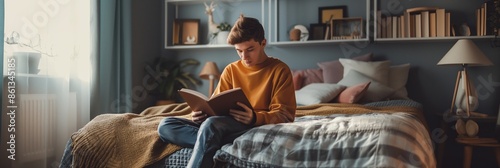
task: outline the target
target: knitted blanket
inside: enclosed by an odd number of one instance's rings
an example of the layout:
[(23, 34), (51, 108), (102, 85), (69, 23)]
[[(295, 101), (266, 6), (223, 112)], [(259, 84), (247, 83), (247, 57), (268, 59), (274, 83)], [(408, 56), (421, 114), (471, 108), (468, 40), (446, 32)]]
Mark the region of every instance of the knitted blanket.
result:
[(342, 114), (360, 114), (372, 112), (386, 113), (405, 112), (413, 115), (414, 116), (427, 127), (427, 124), (423, 113), (421, 109), (417, 107), (405, 106), (386, 106), (380, 107), (361, 105), (363, 104), (331, 103), (325, 103), (323, 104), (317, 104), (306, 106), (298, 106), (296, 110), (296, 117), (299, 117), (309, 115), (319, 115)]
[(118, 114), (103, 114), (98, 116), (93, 119), (81, 129), (72, 135), (73, 159), (73, 166), (78, 168), (83, 167), (90, 167), (94, 168), (101, 167), (115, 167), (119, 168), (132, 167), (144, 167), (155, 162), (182, 148), (175, 145), (162, 142), (157, 133), (157, 128), (160, 121), (167, 116), (173, 116), (188, 117), (191, 111), (188, 105), (184, 103), (182, 104), (176, 104), (152, 107), (145, 110), (139, 114), (130, 113)]

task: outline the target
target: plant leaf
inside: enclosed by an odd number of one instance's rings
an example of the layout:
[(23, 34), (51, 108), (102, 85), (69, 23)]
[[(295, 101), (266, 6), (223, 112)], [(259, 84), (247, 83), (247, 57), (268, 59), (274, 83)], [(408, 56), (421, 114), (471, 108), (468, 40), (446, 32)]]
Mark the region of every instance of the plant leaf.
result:
[(183, 76), (184, 78), (189, 80), (192, 85), (196, 85), (201, 84), (201, 81), (196, 78), (195, 78), (189, 73), (184, 73)]

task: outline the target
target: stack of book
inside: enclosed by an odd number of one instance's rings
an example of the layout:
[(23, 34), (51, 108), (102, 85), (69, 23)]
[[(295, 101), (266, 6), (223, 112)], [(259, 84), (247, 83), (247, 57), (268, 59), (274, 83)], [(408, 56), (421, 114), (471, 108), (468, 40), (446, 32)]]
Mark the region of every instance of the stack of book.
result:
[(495, 27), (491, 26), (491, 22), (489, 18), (491, 17), (491, 14), (495, 12), (494, 2), (490, 0), (491, 1), (484, 2), (481, 6), (481, 7), (476, 9), (475, 11), (476, 19), (476, 32), (477, 36), (493, 35), (494, 33), (494, 28)]
[(378, 22), (377, 27), (377, 33), (379, 38), (417, 38), (440, 37), (447, 37), (454, 36), (454, 32), (451, 26), (450, 20), (451, 14), (442, 8), (432, 7), (418, 7), (405, 10), (403, 14), (394, 16), (389, 15), (385, 16), (381, 11), (377, 11), (377, 18)]

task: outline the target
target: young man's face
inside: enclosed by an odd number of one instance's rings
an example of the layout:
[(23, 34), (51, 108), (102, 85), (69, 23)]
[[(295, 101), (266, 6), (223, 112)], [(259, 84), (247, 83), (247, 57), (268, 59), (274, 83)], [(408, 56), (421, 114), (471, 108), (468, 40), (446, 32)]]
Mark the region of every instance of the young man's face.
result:
[(251, 40), (236, 44), (234, 46), (240, 58), (245, 65), (249, 67), (254, 66), (261, 63), (265, 61), (267, 57), (267, 55), (265, 55), (264, 49), (266, 44), (266, 40), (265, 39), (260, 43), (261, 44), (253, 39)]

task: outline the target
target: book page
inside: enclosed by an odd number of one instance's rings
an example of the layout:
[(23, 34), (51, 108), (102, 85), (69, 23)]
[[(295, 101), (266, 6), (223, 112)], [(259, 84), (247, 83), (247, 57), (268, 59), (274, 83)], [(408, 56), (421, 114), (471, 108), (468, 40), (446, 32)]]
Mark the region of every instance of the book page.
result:
[(206, 96), (199, 92), (190, 89), (186, 89), (184, 88), (178, 91), (182, 98), (183, 98), (193, 111), (201, 111), (205, 113), (210, 116), (212, 116), (216, 114), (214, 112), (208, 103), (207, 100), (208, 99)]
[(208, 102), (208, 103), (212, 108), (213, 111), (218, 115), (228, 115), (229, 111), (229, 109), (234, 109), (243, 111), (245, 110), (235, 103), (240, 102), (246, 105), (250, 108), (252, 108), (252, 107), (249, 101), (244, 93), (241, 89), (242, 88), (234, 88), (236, 89), (232, 89), (224, 91), (218, 94), (213, 96)]
[(191, 89), (183, 88), (180, 90), (178, 91), (180, 91), (189, 93), (194, 95), (207, 101), (210, 99), (205, 95), (197, 91)]

